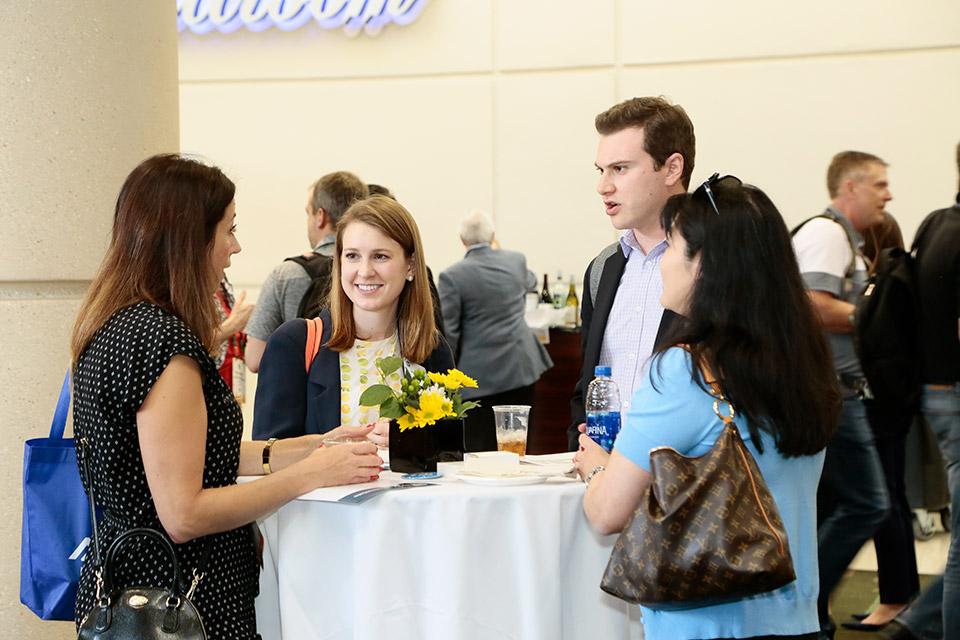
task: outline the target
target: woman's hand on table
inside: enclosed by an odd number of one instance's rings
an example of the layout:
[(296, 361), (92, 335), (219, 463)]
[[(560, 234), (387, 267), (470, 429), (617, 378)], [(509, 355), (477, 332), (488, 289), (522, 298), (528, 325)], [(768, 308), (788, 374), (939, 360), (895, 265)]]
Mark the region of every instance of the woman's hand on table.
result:
[(377, 452), (376, 445), (371, 442), (357, 442), (317, 448), (305, 460), (312, 468), (316, 475), (316, 487), (321, 487), (370, 482), (379, 478), (382, 461)]
[(579, 450), (575, 453), (573, 461), (581, 480), (585, 481), (586, 477), (595, 469), (601, 466), (607, 466), (610, 456), (604, 449), (591, 438), (585, 434), (586, 425), (582, 424), (578, 426), (581, 433), (579, 440)]
[(373, 423), (373, 428), (369, 435), (369, 439), (380, 447), (385, 447), (389, 446), (389, 430), (390, 418), (381, 418), (375, 423)]
[(334, 439), (343, 439), (348, 438), (355, 439), (368, 438), (373, 440), (371, 433), (375, 427), (375, 423), (359, 427), (342, 425), (328, 431), (321, 436), (321, 440)]
[(585, 433), (585, 424), (580, 424), (579, 450), (575, 454), (573, 461), (581, 480), (585, 480), (593, 471), (598, 470), (591, 479), (584, 497), (584, 510), (595, 530), (602, 534), (607, 535), (620, 532), (630, 519), (652, 479), (651, 474), (627, 458), (615, 449), (609, 454)]

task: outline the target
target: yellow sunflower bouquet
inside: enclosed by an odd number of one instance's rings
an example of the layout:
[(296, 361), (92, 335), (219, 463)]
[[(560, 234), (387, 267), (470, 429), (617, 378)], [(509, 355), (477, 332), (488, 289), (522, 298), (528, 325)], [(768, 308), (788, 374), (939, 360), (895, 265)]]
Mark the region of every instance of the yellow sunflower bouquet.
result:
[(426, 373), (422, 369), (411, 372), (405, 372), (401, 380), (399, 393), (385, 382), (389, 376), (402, 367), (402, 359), (396, 355), (377, 359), (376, 365), (383, 383), (369, 386), (360, 397), (360, 405), (371, 407), (379, 406), (379, 417), (396, 419), (400, 431), (432, 425), (439, 420), (450, 418), (463, 418), (469, 409), (476, 407), (480, 403), (463, 401), (459, 390), (465, 387), (477, 388), (477, 382), (457, 369), (451, 369), (445, 373)]

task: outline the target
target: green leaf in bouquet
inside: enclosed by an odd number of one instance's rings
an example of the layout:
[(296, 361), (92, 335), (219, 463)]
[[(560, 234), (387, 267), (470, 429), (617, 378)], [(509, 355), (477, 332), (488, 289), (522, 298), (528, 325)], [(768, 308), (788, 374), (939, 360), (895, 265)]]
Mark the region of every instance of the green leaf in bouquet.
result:
[(467, 411), (476, 407), (480, 406), (479, 402), (468, 401), (470, 402), (462, 402), (460, 409), (457, 413), (458, 417), (462, 417)]
[(406, 412), (401, 404), (395, 397), (392, 396), (382, 403), (381, 402), (379, 413), (380, 417), (386, 417), (394, 419), (398, 419), (403, 416)]
[(368, 387), (362, 394), (359, 400), (359, 405), (370, 407), (381, 405), (389, 399), (394, 397), (392, 389), (386, 385), (379, 384)]
[(388, 376), (398, 370), (402, 365), (402, 358), (398, 356), (390, 356), (377, 359), (377, 365), (384, 377)]

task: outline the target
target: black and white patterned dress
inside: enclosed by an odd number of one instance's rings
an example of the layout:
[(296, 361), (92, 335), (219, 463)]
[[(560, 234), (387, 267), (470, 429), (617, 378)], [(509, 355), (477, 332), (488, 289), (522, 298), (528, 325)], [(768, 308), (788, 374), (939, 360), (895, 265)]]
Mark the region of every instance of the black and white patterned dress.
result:
[[(92, 448), (92, 473), (95, 499), (104, 514), (99, 528), (102, 554), (117, 535), (135, 526), (162, 529), (147, 483), (138, 438), (136, 413), (173, 356), (181, 353), (200, 363), (208, 421), (203, 485), (204, 489), (235, 484), (242, 436), (242, 415), (238, 404), (200, 340), (181, 320), (151, 304), (139, 303), (118, 311), (100, 328), (78, 362), (74, 379), (74, 429), (77, 437), (86, 437)], [(246, 527), (212, 535), (212, 547), (205, 575), (194, 597), (210, 640), (244, 640), (256, 638), (254, 600), (258, 592), (258, 566), (250, 532)], [(170, 563), (155, 542), (137, 540), (126, 544), (116, 583), (123, 586), (167, 586), (170, 582)], [(96, 589), (93, 560), (83, 566), (76, 607), (78, 623), (94, 604)], [(185, 583), (197, 565), (207, 537), (175, 546)]]

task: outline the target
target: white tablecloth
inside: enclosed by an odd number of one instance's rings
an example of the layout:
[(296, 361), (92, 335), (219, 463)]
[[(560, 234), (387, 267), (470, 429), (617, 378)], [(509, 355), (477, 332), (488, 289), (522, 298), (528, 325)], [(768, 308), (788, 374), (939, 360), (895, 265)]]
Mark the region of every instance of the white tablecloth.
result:
[[(599, 537), (590, 527), (582, 511), (583, 484), (556, 477), (541, 485), (510, 487), (477, 487), (443, 478), (435, 486), (387, 492), (359, 505), (317, 501), (314, 493), (293, 501), (260, 522), (265, 541), (261, 594), (257, 601), (258, 626), (264, 640), (358, 639), (362, 640), (501, 639), (526, 640), (589, 639), (622, 640), (643, 638), (638, 609), (603, 593), (598, 586), (615, 537)], [(397, 482), (397, 476), (385, 471), (379, 483)]]

